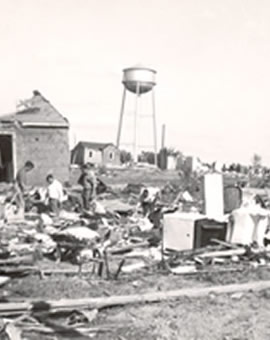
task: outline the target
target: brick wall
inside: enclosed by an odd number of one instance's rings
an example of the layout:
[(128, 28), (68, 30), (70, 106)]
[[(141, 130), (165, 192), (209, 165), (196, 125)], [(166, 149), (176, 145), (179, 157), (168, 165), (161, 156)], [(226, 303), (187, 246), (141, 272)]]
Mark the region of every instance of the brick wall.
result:
[(53, 172), (56, 178), (63, 182), (68, 181), (69, 176), (70, 153), (69, 148), (68, 129), (66, 128), (21, 128), (16, 130), (16, 141), (17, 169), (24, 165), (25, 161), (30, 160), (35, 164), (35, 168), (29, 175), (29, 184), (36, 185), (45, 185), (46, 177), (49, 172)]
[(78, 186), (78, 182), (79, 178), (80, 177), (82, 172), (81, 171), (81, 167), (77, 165), (71, 165), (69, 169), (69, 184), (73, 186), (74, 185)]

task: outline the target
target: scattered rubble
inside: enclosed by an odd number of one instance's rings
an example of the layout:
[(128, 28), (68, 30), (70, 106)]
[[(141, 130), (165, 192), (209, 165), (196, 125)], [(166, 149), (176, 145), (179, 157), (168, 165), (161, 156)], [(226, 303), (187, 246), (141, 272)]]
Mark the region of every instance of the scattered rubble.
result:
[[(168, 183), (163, 189), (149, 188), (143, 185), (128, 185), (121, 193), (105, 195), (104, 189), (89, 211), (78, 210), (76, 201), (70, 201), (69, 209), (62, 210), (58, 216), (52, 216), (44, 209), (41, 213), (35, 209), (36, 201), (29, 211), (21, 215), (10, 201), (6, 203), (2, 200), (2, 217), (0, 221), (0, 286), (4, 287), (7, 283), (17, 278), (38, 274), (42, 279), (48, 275), (88, 275), (108, 280), (120, 280), (141, 271), (150, 270), (157, 273), (161, 270), (165, 274), (198, 276), (208, 274), (244, 271), (248, 268), (252, 270), (259, 267), (270, 268), (269, 229), (269, 212), (257, 197), (223, 217), (230, 237), (221, 237), (217, 234), (207, 240), (203, 247), (193, 246), (182, 249), (164, 249), (164, 214), (192, 214), (196, 217), (202, 216), (201, 201), (186, 190), (179, 192)], [(104, 299), (60, 302), (13, 302), (0, 304), (0, 313), (3, 317), (0, 332), (4, 332), (10, 339), (22, 339), (22, 333), (30, 331), (55, 335), (75, 332), (77, 338), (86, 339), (97, 332), (110, 331), (110, 327), (97, 329), (92, 324), (100, 308), (133, 302), (145, 302), (158, 301), (183, 295), (200, 296), (205, 291), (182, 291), (176, 292), (162, 292), (146, 296), (109, 297)], [(242, 286), (221, 289), (216, 292), (229, 292), (234, 300), (241, 299), (243, 290), (249, 289)], [(54, 313), (60, 311), (65, 314), (65, 323), (54, 320)], [(71, 263), (77, 267), (70, 269), (57, 268), (59, 262)], [(42, 264), (45, 259), (55, 262), (56, 268), (45, 268)], [(258, 284), (259, 290), (264, 288), (269, 282)], [(245, 221), (243, 225), (237, 224), (237, 218)], [(168, 194), (173, 196), (168, 202)], [(204, 238), (202, 232), (198, 237)], [(258, 289), (255, 285), (251, 289)]]

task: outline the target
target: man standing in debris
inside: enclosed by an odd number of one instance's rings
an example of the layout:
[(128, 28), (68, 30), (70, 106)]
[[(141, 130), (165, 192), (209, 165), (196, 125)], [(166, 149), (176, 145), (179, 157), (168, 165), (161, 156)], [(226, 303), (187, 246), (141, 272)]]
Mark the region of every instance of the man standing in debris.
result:
[(62, 206), (62, 202), (64, 201), (64, 192), (62, 184), (56, 179), (54, 177), (52, 174), (49, 174), (46, 179), (48, 184), (47, 192), (47, 196), (49, 200), (49, 207), (51, 214), (55, 215), (59, 215), (59, 212)]
[(91, 204), (96, 195), (96, 179), (95, 174), (93, 169), (94, 165), (90, 163), (88, 163), (82, 166), (82, 173), (79, 179), (78, 183), (83, 187), (82, 194), (83, 208), (86, 210), (90, 210)]
[(25, 205), (25, 196), (27, 196), (31, 188), (32, 187), (27, 186), (27, 173), (33, 170), (34, 169), (34, 165), (31, 161), (27, 161), (23, 167), (17, 172), (15, 183), (15, 189), (16, 193), (15, 194), (16, 200), (16, 204), (18, 209), (23, 209), (24, 211)]

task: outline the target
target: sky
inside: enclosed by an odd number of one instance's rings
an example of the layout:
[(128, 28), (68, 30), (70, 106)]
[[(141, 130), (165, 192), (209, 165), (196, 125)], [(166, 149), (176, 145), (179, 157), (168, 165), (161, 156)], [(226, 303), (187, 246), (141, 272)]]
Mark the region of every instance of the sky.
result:
[[(18, 100), (31, 97), (33, 89), (38, 89), (70, 122), (70, 147), (79, 141), (116, 142), (117, 129), (123, 90), (122, 79), (122, 69), (140, 63), (157, 70), (155, 92), (159, 147), (161, 140), (161, 126), (166, 123), (166, 146), (181, 150), (184, 154), (198, 156), (205, 161), (238, 162), (249, 164), (254, 153), (261, 154), (264, 164), (270, 165), (269, 135), (270, 119), (270, 0), (70, 0), (0, 0), (0, 114), (13, 113)], [(153, 143), (152, 122), (147, 115), (151, 113), (151, 96), (146, 94), (141, 97), (138, 123), (139, 131), (139, 144), (150, 150)], [(123, 122), (122, 147), (128, 149), (133, 140), (133, 117), (135, 97), (129, 92)]]

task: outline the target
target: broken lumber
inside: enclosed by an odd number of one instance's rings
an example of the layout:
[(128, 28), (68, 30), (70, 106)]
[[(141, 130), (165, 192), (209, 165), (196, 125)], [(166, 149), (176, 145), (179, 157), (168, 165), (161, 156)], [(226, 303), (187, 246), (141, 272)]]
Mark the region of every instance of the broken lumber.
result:
[[(130, 324), (126, 324), (124, 325), (103, 325), (99, 327), (89, 327), (85, 326), (83, 327), (71, 327), (70, 326), (71, 330), (76, 330), (80, 332), (91, 333), (110, 332), (123, 328), (132, 326)], [(25, 331), (29, 332), (33, 332), (45, 334), (55, 334), (55, 332), (52, 328), (38, 324), (30, 325), (32, 324), (18, 324), (19, 327)]]
[(30, 264), (34, 264), (35, 260), (34, 258), (34, 254), (29, 254), (31, 255), (27, 255), (12, 257), (4, 260), (0, 260), (0, 266), (5, 265), (13, 265)]
[(119, 275), (120, 275), (120, 273), (124, 264), (126, 260), (125, 258), (121, 260), (119, 264), (118, 268), (115, 274), (114, 275), (114, 279), (117, 280)]
[(238, 249), (239, 247), (237, 245), (227, 242), (217, 239), (213, 238), (210, 240), (215, 243), (223, 246), (229, 249)]
[(218, 245), (214, 245), (216, 246), (210, 246), (192, 249), (179, 250), (175, 250), (166, 248), (164, 251), (164, 254), (170, 256), (189, 257), (202, 254), (208, 251), (209, 253), (210, 251), (212, 252), (221, 250), (221, 247)]
[(181, 266), (178, 267), (173, 268), (169, 268), (170, 272), (177, 275), (201, 275), (208, 274), (208, 275), (224, 273), (239, 272), (245, 271), (246, 267), (228, 268), (211, 269), (193, 270), (191, 267), (190, 270), (185, 270), (181, 271)]
[[(14, 276), (19, 275), (27, 274), (31, 274), (56, 275), (76, 275), (81, 274), (79, 275), (88, 274), (92, 274), (92, 269), (83, 269), (79, 270), (79, 266), (77, 269), (45, 269), (37, 267), (32, 266), (26, 267), (28, 266), (21, 266), (19, 267), (11, 267), (1, 268), (0, 266), (0, 275)], [(101, 263), (101, 261), (95, 261), (93, 262)]]
[[(158, 302), (171, 300), (175, 300), (186, 297), (193, 298), (204, 297), (211, 293), (218, 294), (224, 294), (240, 292), (259, 291), (270, 289), (270, 281), (258, 281), (249, 283), (237, 284), (223, 285), (207, 287), (188, 288), (184, 289), (169, 291), (140, 294), (121, 296), (115, 296), (94, 298), (72, 299), (64, 299), (56, 301), (45, 301), (50, 307), (51, 312), (62, 310), (79, 309), (100, 309), (117, 306), (122, 306), (132, 304), (137, 304)], [(36, 300), (31, 300), (21, 303), (18, 302), (14, 303), (0, 303), (0, 316), (19, 315), (31, 311)]]
[(231, 249), (227, 250), (215, 251), (205, 253), (198, 255), (198, 257), (202, 258), (206, 258), (223, 257), (227, 257), (243, 255), (246, 253), (246, 249), (244, 248), (239, 248), (237, 249)]
[(120, 248), (110, 249), (108, 250), (108, 254), (114, 255), (123, 254), (137, 248), (148, 247), (149, 247), (149, 243), (148, 241), (145, 241), (141, 242), (133, 244)]

